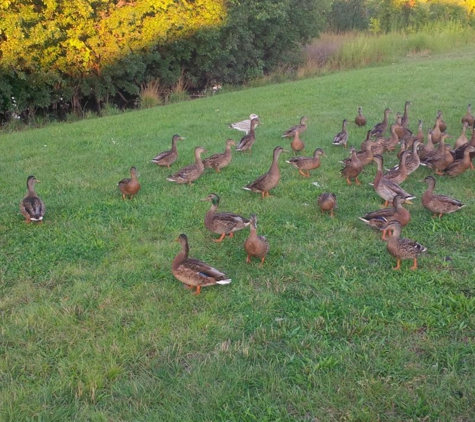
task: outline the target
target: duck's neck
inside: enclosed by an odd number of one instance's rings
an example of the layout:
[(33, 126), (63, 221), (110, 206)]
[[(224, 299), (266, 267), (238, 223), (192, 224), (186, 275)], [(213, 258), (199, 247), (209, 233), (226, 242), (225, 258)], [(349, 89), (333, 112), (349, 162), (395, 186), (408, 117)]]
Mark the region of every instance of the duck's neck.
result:
[(188, 259), (188, 256), (189, 248), (188, 244), (183, 244), (182, 246), (182, 250), (177, 254), (172, 263), (172, 269), (175, 270), (186, 260)]
[(171, 151), (173, 152), (177, 152), (176, 141), (177, 143), (177, 141), (174, 137), (172, 140), (172, 144)]
[(273, 159), (269, 172), (274, 173), (279, 173), (278, 160), (280, 153), (281, 152), (275, 152), (273, 158)]
[(29, 182), (27, 186), (27, 195), (28, 197), (37, 196), (35, 190), (34, 186), (34, 182)]
[(204, 169), (204, 166), (201, 157), (201, 152), (197, 151), (195, 153), (195, 161), (198, 168), (203, 169)]
[(210, 208), (206, 214), (205, 216), (205, 220), (208, 222), (212, 221), (216, 212), (218, 205), (216, 204), (212, 204)]
[(377, 165), (377, 170), (373, 183), (374, 187), (377, 188), (381, 180), (383, 173), (383, 163), (379, 160), (376, 161)]

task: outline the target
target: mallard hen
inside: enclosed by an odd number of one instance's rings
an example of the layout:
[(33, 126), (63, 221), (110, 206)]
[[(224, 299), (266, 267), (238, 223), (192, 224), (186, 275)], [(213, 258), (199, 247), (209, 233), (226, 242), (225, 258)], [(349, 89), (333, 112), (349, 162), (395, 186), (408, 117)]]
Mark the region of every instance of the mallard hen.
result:
[(25, 223), (36, 222), (42, 223), (45, 212), (45, 206), (44, 202), (40, 199), (35, 190), (35, 183), (39, 181), (33, 175), (27, 176), (26, 186), (27, 184), (27, 192), (24, 198), (20, 203), (20, 210), (22, 214), (25, 218)]
[(300, 174), (305, 177), (310, 177), (310, 170), (313, 170), (319, 168), (321, 163), (320, 156), (325, 154), (321, 148), (316, 148), (312, 157), (305, 156), (301, 156), (293, 157), (286, 161), (288, 163), (297, 168)]
[(259, 193), (261, 192), (262, 198), (271, 196), (269, 193), (269, 191), (277, 186), (280, 180), (280, 171), (278, 165), (278, 159), (281, 153), (284, 151), (282, 147), (278, 146), (273, 150), (273, 158), (271, 166), (268, 172), (264, 174), (252, 182), (247, 185), (243, 187), (243, 189)]
[(422, 204), (425, 208), (434, 213), (433, 217), (437, 216), (441, 218), (443, 214), (447, 214), (455, 212), (465, 206), (463, 203), (458, 200), (448, 196), (439, 194), (433, 194), (436, 182), (433, 176), (428, 176), (424, 179), (428, 186), (422, 197)]
[(351, 147), (351, 160), (346, 164), (344, 168), (340, 170), (341, 175), (346, 179), (348, 185), (351, 185), (351, 179), (355, 179), (355, 184), (360, 185), (360, 180), (359, 182), (358, 177), (361, 172), (363, 168), (363, 165), (361, 161), (357, 156), (357, 152), (354, 147)]
[(343, 145), (346, 149), (347, 145), (348, 139), (349, 136), (347, 128), (348, 120), (344, 119), (342, 123), (342, 130), (334, 136), (333, 142), (333, 145)]
[(317, 203), (321, 210), (322, 214), (323, 214), (328, 211), (330, 211), (330, 217), (333, 218), (334, 216), (334, 209), (338, 208), (337, 207), (337, 203), (336, 196), (334, 193), (327, 192), (323, 192), (325, 193), (320, 194), (318, 198), (317, 199)]
[(369, 133), (373, 136), (379, 137), (378, 136), (382, 137), (384, 134), (388, 126), (388, 117), (391, 112), (392, 111), (388, 108), (387, 107), (384, 111), (384, 116), (382, 121), (374, 126), (373, 127)]
[(473, 127), (475, 122), (475, 118), (473, 114), (472, 115), (471, 104), (468, 104), (466, 113), (462, 118), (461, 120), (462, 124), (466, 123), (471, 127)]
[(180, 184), (184, 184), (188, 183), (191, 187), (193, 181), (195, 181), (201, 176), (204, 171), (204, 166), (201, 157), (202, 152), (203, 153), (207, 151), (200, 146), (196, 147), (194, 152), (195, 158), (195, 164), (190, 165), (183, 168), (166, 178), (168, 179), (166, 180)]
[(398, 185), (390, 180), (386, 179), (383, 175), (383, 157), (380, 155), (375, 155), (374, 160), (377, 165), (377, 171), (373, 182), (373, 186), (376, 192), (385, 202), (384, 206), (387, 206), (390, 201), (392, 202), (395, 196), (398, 195), (402, 196), (406, 201), (406, 203), (410, 203), (410, 200), (416, 197), (407, 192)]
[(469, 146), (465, 148), (464, 155), (462, 159), (457, 159), (444, 170), (442, 174), (453, 177), (461, 174), (471, 167), (472, 162), (471, 161), (471, 154), (475, 153), (475, 146)]
[(138, 178), (137, 171), (136, 167), (130, 167), (130, 173), (131, 177), (123, 179), (118, 182), (118, 186), (122, 194), (123, 201), (128, 196), (131, 200), (138, 193), (141, 187)]
[(180, 234), (177, 240), (181, 245), (182, 249), (174, 259), (172, 263), (172, 273), (176, 279), (185, 284), (186, 287), (191, 289), (196, 288), (194, 294), (198, 295), (201, 291), (201, 288), (218, 284), (224, 285), (231, 283), (231, 279), (227, 278), (226, 274), (220, 271), (206, 263), (197, 259), (189, 258), (189, 248), (188, 239), (185, 234)]
[(251, 121), (249, 133), (242, 137), (239, 143), (236, 148), (236, 151), (241, 151), (239, 152), (248, 151), (252, 152), (252, 147), (255, 142), (256, 139), (255, 134), (255, 128), (260, 120), (257, 118), (253, 118)]
[(397, 259), (397, 265), (393, 269), (398, 271), (401, 267), (401, 260), (409, 259), (413, 260), (413, 266), (410, 267), (411, 270), (416, 270), (418, 266), (417, 258), (423, 253), (427, 251), (427, 248), (417, 242), (407, 238), (400, 238), (401, 230), (401, 224), (397, 221), (393, 221), (388, 224), (387, 229), (392, 232), (387, 242), (387, 249), (390, 254)]
[(306, 123), (308, 119), (308, 116), (304, 116), (300, 119), (300, 123), (297, 125), (295, 125), (285, 131), (282, 135), (282, 137), (287, 138), (293, 137), (296, 130), (297, 132), (297, 129), (301, 135), (307, 128), (307, 124)]
[(367, 121), (366, 117), (364, 116), (362, 111), (362, 107), (360, 105), (357, 110), (358, 113), (356, 117), (355, 118), (355, 123), (358, 127), (362, 127), (366, 125)]
[(305, 149), (305, 145), (303, 141), (300, 139), (299, 132), (300, 134), (299, 130), (295, 130), (294, 132), (294, 136), (293, 137), (290, 145), (292, 149), (295, 153), (297, 153)]
[(216, 172), (220, 172), (220, 168), (221, 169), (229, 165), (232, 159), (231, 147), (236, 145), (233, 139), (227, 139), (225, 146), (225, 151), (222, 153), (218, 153), (210, 156), (203, 160), (203, 164), (205, 168), (213, 168)]
[(234, 232), (241, 230), (248, 226), (250, 223), (248, 219), (234, 213), (228, 212), (217, 212), (220, 200), (219, 196), (211, 192), (207, 197), (201, 200), (211, 202), (211, 207), (204, 217), (204, 224), (207, 229), (212, 232), (221, 235), (219, 239), (215, 239), (216, 242), (222, 242), (227, 234), (231, 239), (234, 235)]
[(255, 214), (252, 214), (250, 220), (250, 233), (244, 244), (244, 248), (247, 254), (246, 262), (249, 263), (251, 262), (251, 257), (255, 257), (261, 260), (260, 266), (262, 266), (269, 251), (270, 247), (268, 240), (263, 236), (257, 234), (257, 218)]
[(404, 228), (411, 220), (410, 212), (401, 205), (406, 201), (401, 195), (396, 195), (393, 200), (393, 207), (384, 208), (365, 214), (364, 216), (358, 218), (370, 226), (378, 229), (382, 231), (382, 239), (386, 241), (387, 225), (393, 221), (398, 221)]
[(172, 138), (172, 146), (170, 150), (161, 152), (151, 160), (151, 162), (160, 166), (165, 166), (168, 168), (176, 161), (178, 157), (178, 153), (177, 149), (176, 142), (180, 140), (184, 140), (185, 138), (175, 133)]

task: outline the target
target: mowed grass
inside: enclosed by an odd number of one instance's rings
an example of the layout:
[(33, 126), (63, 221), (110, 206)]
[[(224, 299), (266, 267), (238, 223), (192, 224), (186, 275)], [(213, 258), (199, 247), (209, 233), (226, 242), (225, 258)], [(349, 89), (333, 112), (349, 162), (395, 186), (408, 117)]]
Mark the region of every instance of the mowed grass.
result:
[[(348, 152), (330, 143), (345, 117), (352, 121), (361, 105), (371, 126), (381, 120), (385, 106), (400, 112), (406, 100), (411, 100), (410, 127), (416, 131), (418, 118), (424, 120), (424, 131), (433, 125), (437, 110), (442, 110), (450, 134), (458, 138), (467, 104), (475, 102), (473, 81), (474, 51), (467, 48), (443, 56), (407, 59), (404, 63), (338, 73), (323, 77), (223, 94), (204, 99), (115, 116), (1, 136), (0, 284), (0, 419), (6, 421), (128, 421), (132, 420), (167, 421), (331, 421), (472, 420), (475, 409), (475, 364), (474, 175), (470, 170), (455, 179), (437, 177), (436, 191), (461, 199), (467, 206), (455, 214), (433, 219), (420, 203), (429, 169), (420, 167), (403, 186), (418, 197), (410, 207), (412, 220), (402, 233), (429, 248), (414, 273), (406, 260), (401, 271), (391, 270), (395, 264), (379, 234), (357, 219), (383, 203), (370, 185), (377, 168), (369, 165), (361, 176), (362, 186), (348, 186), (338, 173)], [(269, 169), (273, 147), (290, 143), (279, 135), (304, 115), (309, 116), (308, 129), (302, 136), (309, 154), (318, 146), (325, 150), (321, 167), (306, 180), (284, 161), (291, 153), (280, 156), (281, 181), (268, 200), (241, 188)], [(245, 117), (252, 112), (262, 116), (252, 154), (233, 153), (233, 163), (219, 174), (209, 170), (191, 187), (168, 183), (165, 176), (193, 161), (194, 146), (201, 145), (211, 153), (223, 151), (226, 138), (242, 136), (225, 125)], [(246, 264), (243, 246), (247, 229), (218, 245), (202, 223), (210, 203), (199, 201), (213, 191), (221, 196), (220, 210), (258, 216), (258, 231), (269, 239), (271, 249), (264, 266)], [(180, 246), (174, 241), (180, 233), (188, 234), (192, 255), (226, 271), (233, 281), (230, 285), (209, 287), (194, 297), (172, 275), (169, 267)], [(47, 206), (44, 225), (25, 225), (18, 208), (29, 173), (41, 180), (36, 190)], [(149, 159), (169, 146), (175, 132), (187, 138), (178, 144), (179, 158), (171, 170), (155, 167)], [(132, 201), (122, 201), (116, 185), (136, 165), (143, 188)], [(336, 192), (339, 206), (334, 220), (320, 214), (315, 201), (322, 191)], [(352, 126), (349, 144), (359, 146), (367, 131)], [(397, 162), (394, 153), (385, 155), (386, 168)]]

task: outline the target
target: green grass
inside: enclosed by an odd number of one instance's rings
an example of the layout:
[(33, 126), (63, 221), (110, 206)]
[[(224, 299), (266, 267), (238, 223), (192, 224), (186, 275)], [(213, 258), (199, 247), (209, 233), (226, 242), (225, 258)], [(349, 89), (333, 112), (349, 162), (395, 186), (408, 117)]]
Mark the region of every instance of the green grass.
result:
[[(475, 410), (474, 379), (475, 272), (473, 262), (475, 196), (472, 171), (453, 179), (437, 178), (436, 191), (457, 197), (468, 205), (458, 213), (436, 220), (419, 204), (429, 169), (421, 168), (403, 185), (418, 198), (411, 207), (412, 220), (402, 233), (428, 246), (429, 252), (419, 260), (420, 270), (411, 272), (407, 261), (400, 272), (390, 270), (396, 264), (377, 234), (356, 218), (382, 204), (370, 186), (376, 167), (365, 168), (361, 186), (348, 186), (338, 173), (347, 151), (330, 144), (344, 117), (352, 120), (361, 105), (371, 125), (379, 121), (386, 106), (401, 112), (405, 101), (411, 99), (410, 128), (421, 118), (427, 130), (441, 108), (450, 133), (458, 137), (467, 104), (474, 101), (473, 79), (474, 49), (466, 48), (440, 57), (409, 59), (402, 64), (336, 73), (328, 76), (222, 94), (200, 100), (69, 124), (54, 124), (42, 129), (2, 135), (0, 225), (0, 327), (0, 421), (128, 421), (132, 420), (201, 421), (322, 421), (326, 420), (383, 421), (419, 420), (470, 421)], [(191, 162), (194, 146), (203, 145), (211, 154), (223, 150), (226, 137), (240, 137), (225, 125), (254, 112), (262, 117), (252, 155), (234, 153), (231, 165), (219, 174), (208, 170), (192, 187), (173, 185), (164, 179), (172, 172), (149, 163), (155, 154), (169, 147), (174, 132), (186, 137), (178, 146), (180, 156), (173, 170)], [(241, 188), (268, 169), (275, 145), (290, 146), (279, 135), (304, 115), (309, 115), (309, 129), (302, 136), (309, 151), (322, 146), (327, 156), (308, 181), (280, 159), (281, 182), (268, 200)], [(259, 233), (267, 236), (272, 247), (264, 267), (246, 263), (243, 245), (247, 230), (217, 245), (202, 224), (210, 203), (199, 201), (213, 191), (221, 196), (221, 209), (259, 217)], [(171, 261), (180, 248), (174, 240), (181, 232), (189, 235), (191, 254), (226, 271), (233, 280), (231, 285), (205, 288), (200, 296), (192, 296), (170, 273)], [(48, 208), (43, 225), (25, 225), (18, 209), (29, 173), (41, 180), (36, 189)], [(116, 185), (133, 164), (139, 169), (142, 189), (133, 201), (122, 201)], [(319, 215), (315, 198), (324, 190), (337, 193), (339, 208), (334, 219)], [(359, 145), (365, 136), (365, 130), (350, 127), (350, 144)], [(395, 155), (386, 155), (386, 166), (396, 163)]]

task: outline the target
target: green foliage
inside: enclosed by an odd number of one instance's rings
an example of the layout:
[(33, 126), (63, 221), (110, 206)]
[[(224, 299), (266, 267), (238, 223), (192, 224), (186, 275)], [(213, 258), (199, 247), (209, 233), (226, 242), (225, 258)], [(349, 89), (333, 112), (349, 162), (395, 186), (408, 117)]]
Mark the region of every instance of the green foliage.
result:
[(267, 72), (282, 61), (287, 51), (317, 35), (325, 24), (324, 15), (331, 1), (306, 0), (296, 3), (290, 0), (268, 1), (245, 0), (241, 1), (201, 0), (190, 2), (138, 0), (134, 2), (107, 0), (98, 1), (92, 0), (38, 2), (34, 0), (12, 0), (1, 4), (2, 18), (0, 22), (0, 49), (2, 81), (0, 100), (0, 110), (4, 113), (8, 111), (10, 95), (16, 95), (20, 110), (51, 107), (61, 96), (71, 101), (72, 108), (77, 111), (83, 108), (84, 103), (95, 104), (100, 109), (102, 103), (116, 102), (131, 103), (138, 97), (140, 85), (148, 79), (158, 78), (163, 86), (171, 88), (183, 73), (190, 89), (204, 89), (213, 81), (240, 83)]

